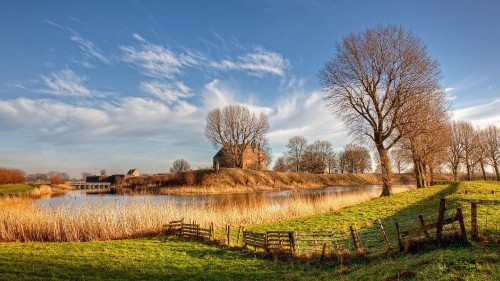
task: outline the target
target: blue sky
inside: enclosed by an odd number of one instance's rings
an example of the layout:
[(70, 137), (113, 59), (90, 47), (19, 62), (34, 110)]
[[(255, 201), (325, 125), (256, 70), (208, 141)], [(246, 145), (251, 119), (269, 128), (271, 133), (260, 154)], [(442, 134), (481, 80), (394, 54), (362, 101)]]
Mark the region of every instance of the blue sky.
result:
[(176, 158), (185, 158), (195, 167), (209, 167), (215, 150), (203, 134), (205, 116), (211, 108), (232, 103), (244, 104), (256, 111), (268, 114), (271, 127), (269, 137), (275, 158), (281, 154), (288, 139), (295, 135), (303, 135), (311, 141), (319, 139), (331, 141), (337, 150), (351, 141), (342, 125), (328, 111), (324, 104), (317, 74), (324, 63), (333, 56), (335, 43), (350, 32), (356, 32), (381, 24), (396, 24), (412, 31), (424, 41), (431, 56), (439, 61), (443, 76), (441, 82), (453, 101), (454, 118), (471, 121), (477, 127), (500, 122), (500, 1), (177, 1), (8, 1), (0, 0), (0, 166), (20, 168), (30, 173), (54, 170), (65, 171), (76, 177), (85, 171), (97, 173), (103, 167), (111, 173), (124, 173), (131, 167), (147, 173), (166, 172)]

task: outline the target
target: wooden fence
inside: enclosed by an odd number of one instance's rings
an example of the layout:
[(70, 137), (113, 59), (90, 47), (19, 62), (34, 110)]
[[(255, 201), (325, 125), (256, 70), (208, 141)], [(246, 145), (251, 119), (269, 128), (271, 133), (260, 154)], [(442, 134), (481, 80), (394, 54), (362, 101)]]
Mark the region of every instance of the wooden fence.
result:
[(471, 208), (471, 238), (475, 241), (483, 243), (483, 244), (500, 245), (500, 217), (497, 215), (500, 209), (500, 200), (470, 200)]
[[(462, 209), (457, 208), (455, 213), (450, 215), (446, 206), (446, 201), (443, 197), (436, 211), (428, 211), (391, 221), (376, 220), (373, 226), (357, 229), (351, 225), (348, 232), (325, 231), (318, 233), (302, 233), (286, 230), (276, 230), (264, 232), (245, 230), (241, 225), (238, 229), (237, 244), (238, 246), (241, 232), (245, 249), (262, 250), (274, 255), (285, 254), (292, 256), (312, 255), (319, 256), (322, 261), (329, 253), (334, 257), (356, 254), (361, 255), (372, 255), (389, 254), (399, 251), (404, 251), (406, 242), (435, 240), (440, 241), (447, 235), (453, 234), (467, 241), (467, 236)], [(209, 228), (202, 228), (194, 222), (189, 224), (180, 221), (171, 221), (168, 226), (169, 233), (205, 240), (215, 240), (213, 222)], [(475, 201), (471, 203), (472, 208), (471, 212), (472, 238), (480, 232), (476, 218), (478, 206), (482, 204), (500, 205), (498, 201), (492, 202)], [(231, 245), (230, 225), (226, 225), (226, 245)]]

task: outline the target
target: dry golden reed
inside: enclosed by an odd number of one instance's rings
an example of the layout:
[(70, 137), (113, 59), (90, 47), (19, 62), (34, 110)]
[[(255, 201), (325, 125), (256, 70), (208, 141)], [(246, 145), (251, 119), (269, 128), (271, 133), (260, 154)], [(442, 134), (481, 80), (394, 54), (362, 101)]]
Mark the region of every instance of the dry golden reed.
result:
[(181, 204), (149, 197), (125, 202), (118, 200), (108, 202), (68, 205), (53, 208), (47, 207), (37, 207), (33, 205), (33, 199), (22, 197), (9, 197), (0, 199), (0, 241), (88, 241), (118, 239), (147, 236), (160, 233), (163, 225), (172, 220), (183, 218), (187, 221), (194, 220), (203, 225), (207, 225), (212, 221), (218, 229), (227, 224), (234, 225), (246, 225), (287, 219), (331, 211), (368, 201), (380, 195), (380, 190), (373, 189), (339, 195), (333, 194), (328, 194), (313, 198), (301, 195), (293, 195), (281, 201), (269, 200), (258, 198), (242, 204), (241, 202), (212, 204), (203, 204), (191, 202)]

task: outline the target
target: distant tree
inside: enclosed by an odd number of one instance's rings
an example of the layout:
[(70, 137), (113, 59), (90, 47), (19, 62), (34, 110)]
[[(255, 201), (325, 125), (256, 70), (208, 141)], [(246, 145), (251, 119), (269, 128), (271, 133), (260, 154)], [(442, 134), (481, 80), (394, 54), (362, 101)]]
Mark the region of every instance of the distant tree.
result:
[(255, 148), (258, 144), (258, 140), (265, 138), (265, 135), (269, 129), (268, 118), (263, 112), (258, 116), (247, 108), (241, 105), (228, 105), (221, 108), (216, 108), (211, 110), (207, 116), (207, 122), (205, 128), (205, 135), (212, 143), (217, 148), (221, 148), (226, 150), (226, 154), (230, 156), (235, 167), (243, 168), (243, 151), (249, 146)]
[(318, 140), (313, 143), (307, 146), (303, 154), (303, 166), (305, 171), (312, 173), (324, 173), (327, 169), (328, 163), (331, 159), (331, 156), (333, 152), (332, 145), (329, 141), (324, 141)]
[(457, 122), (451, 122), (449, 126), (450, 137), (450, 141), (449, 146), (447, 150), (447, 158), (446, 160), (450, 169), (452, 173), (456, 182), (458, 179), (458, 173), (460, 166), (461, 160), (464, 153), (464, 149), (461, 140), (459, 130), (459, 126)]
[(364, 173), (370, 171), (372, 167), (370, 152), (367, 148), (360, 145), (350, 143), (346, 145), (343, 150), (339, 154), (339, 169), (341, 173)]
[(500, 163), (500, 127), (494, 126), (495, 125), (490, 125), (484, 129), (484, 144), (486, 148), (486, 155), (487, 163), (492, 166), (495, 172), (497, 181), (500, 181), (499, 165)]
[(178, 159), (174, 161), (172, 166), (170, 169), (170, 173), (178, 173), (187, 171), (191, 169), (190, 165), (186, 160), (182, 159)]
[(284, 172), (288, 170), (288, 167), (286, 161), (286, 156), (281, 156), (277, 158), (273, 169), (275, 171)]
[(446, 151), (450, 143), (449, 123), (448, 104), (442, 90), (427, 99), (419, 102), (427, 104), (421, 107), (418, 114), (409, 116), (412, 120), (407, 122), (407, 124), (400, 126), (400, 129), (405, 131), (402, 140), (402, 146), (411, 152), (411, 158), (414, 165), (414, 171), (418, 188), (424, 187), (429, 185), (433, 182), (434, 174), (434, 170), (444, 162), (446, 158)]
[[(391, 167), (388, 152), (403, 136), (406, 130), (412, 126), (407, 122), (414, 122), (411, 117), (417, 114), (427, 104), (422, 102), (440, 92), (439, 79), (440, 72), (436, 61), (429, 57), (425, 46), (418, 37), (398, 26), (380, 26), (357, 33), (352, 33), (343, 38), (341, 42), (337, 44), (336, 56), (320, 70), (320, 79), (326, 93), (326, 99), (334, 114), (342, 120), (351, 134), (360, 139), (369, 139), (374, 145), (378, 153), (383, 184), (382, 196), (391, 195)], [(402, 125), (407, 129), (402, 131)]]
[(82, 172), (81, 175), (83, 181), (85, 181), (87, 177), (92, 176), (93, 176), (93, 173), (87, 172)]
[(472, 176), (473, 170), (472, 171), (473, 161), (473, 155), (475, 147), (476, 138), (476, 134), (471, 122), (459, 121), (457, 125), (458, 134), (461, 145), (463, 149), (462, 159), (466, 169), (467, 174), (467, 178), (470, 182), (472, 180)]
[(487, 180), (486, 171), (487, 147), (486, 140), (486, 129), (476, 128), (475, 131), (476, 137), (475, 135), (476, 143), (476, 144), (473, 151), (473, 155), (474, 163), (478, 165), (482, 175), (483, 180)]
[(25, 172), (21, 170), (12, 168), (1, 168), (0, 166), (0, 184), (9, 184), (24, 183), (26, 180)]
[(333, 173), (336, 168), (337, 170), (338, 164), (337, 157), (334, 151), (331, 151), (331, 153), (329, 153), (326, 160), (326, 164), (328, 171), (329, 174)]
[(301, 167), (303, 163), (303, 158), (307, 145), (307, 139), (303, 136), (295, 136), (291, 138), (290, 138), (286, 146), (288, 148), (287, 155), (288, 161), (292, 168), (295, 172), (300, 172), (302, 171)]
[(70, 177), (67, 172), (51, 171), (47, 173), (47, 177), (48, 181), (52, 184), (62, 184), (69, 180), (70, 178)]
[(398, 172), (398, 174), (401, 174), (404, 170), (405, 172), (408, 163), (409, 151), (405, 150), (402, 146), (396, 146), (392, 148), (390, 152), (390, 156), (395, 167)]
[(28, 174), (26, 178), (27, 181), (33, 183), (41, 183), (49, 181), (46, 173), (36, 173), (34, 174)]
[(106, 176), (107, 174), (107, 170), (105, 169), (101, 169), (100, 172), (101, 177), (102, 176)]

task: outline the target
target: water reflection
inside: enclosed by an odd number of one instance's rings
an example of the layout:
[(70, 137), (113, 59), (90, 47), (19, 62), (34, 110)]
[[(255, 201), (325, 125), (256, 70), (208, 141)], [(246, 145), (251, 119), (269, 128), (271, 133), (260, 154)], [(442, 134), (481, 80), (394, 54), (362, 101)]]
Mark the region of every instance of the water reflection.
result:
[[(329, 194), (335, 194), (339, 195), (344, 194), (361, 191), (376, 190), (382, 190), (381, 186), (377, 185), (368, 185), (366, 186), (334, 186), (316, 189), (296, 190), (264, 191), (229, 194), (201, 194), (179, 195), (155, 195), (151, 194), (131, 195), (119, 195), (111, 194), (97, 190), (76, 190), (61, 194), (50, 195), (49, 197), (36, 200), (35, 205), (42, 207), (56, 208), (62, 206), (76, 206), (109, 203), (129, 204), (138, 201), (150, 200), (154, 202), (159, 202), (167, 204), (176, 204), (191, 203), (204, 205), (205, 204), (247, 204), (264, 199), (270, 203), (286, 201), (287, 197), (299, 195), (313, 200)], [(404, 186), (403, 188), (411, 189), (413, 186)]]

